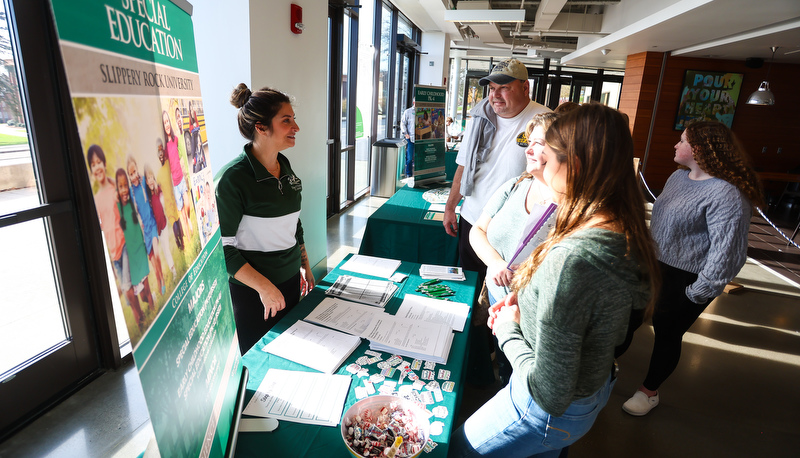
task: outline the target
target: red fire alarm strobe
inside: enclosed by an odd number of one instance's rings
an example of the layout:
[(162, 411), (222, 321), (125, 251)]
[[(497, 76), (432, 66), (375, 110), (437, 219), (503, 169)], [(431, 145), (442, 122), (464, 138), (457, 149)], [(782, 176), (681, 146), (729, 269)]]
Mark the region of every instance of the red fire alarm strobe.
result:
[(301, 34), (304, 29), (304, 25), (302, 22), (302, 7), (295, 4), (291, 4), (291, 8), (290, 27), (292, 33), (297, 34)]

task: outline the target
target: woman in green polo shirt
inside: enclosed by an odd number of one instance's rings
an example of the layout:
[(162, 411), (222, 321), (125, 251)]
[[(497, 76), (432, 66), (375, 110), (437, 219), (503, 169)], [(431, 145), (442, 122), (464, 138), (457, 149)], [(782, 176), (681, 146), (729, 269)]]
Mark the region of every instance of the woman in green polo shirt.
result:
[(303, 231), (300, 216), (302, 183), (291, 168), (289, 160), (280, 152), (295, 145), (295, 135), (299, 130), (289, 96), (279, 91), (267, 87), (253, 93), (243, 82), (235, 88), (231, 96), (231, 103), (238, 108), (238, 123), (241, 134), (249, 141), (240, 155), (225, 166), (216, 176), (216, 193), (222, 239), (240, 348), (243, 354), (260, 340), (274, 324), (286, 314), (315, 283), (304, 246)]

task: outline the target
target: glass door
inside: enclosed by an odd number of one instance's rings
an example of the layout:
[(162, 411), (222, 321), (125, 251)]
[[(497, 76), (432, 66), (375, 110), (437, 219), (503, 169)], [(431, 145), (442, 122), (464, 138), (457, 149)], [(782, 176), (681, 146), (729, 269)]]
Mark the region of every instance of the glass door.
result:
[(480, 86), (479, 81), (486, 74), (474, 75), (468, 73), (465, 82), (464, 87), (462, 119), (468, 119), (468, 113), (473, 108), (486, 96), (486, 87)]
[[(102, 244), (88, 184), (85, 180), (72, 182), (72, 177), (85, 176), (85, 166), (76, 135), (68, 97), (59, 89), (66, 86), (58, 57), (44, 51), (57, 49), (47, 2), (9, 1), (0, 5), (0, 49), (4, 64), (0, 71), (0, 216), (0, 289), (0, 403), (3, 413), (0, 417), (0, 440), (97, 371), (102, 363), (98, 342), (108, 342), (112, 329), (99, 336), (95, 325), (113, 327), (113, 313), (110, 308), (94, 306), (93, 290), (99, 290), (110, 304), (108, 285), (97, 280), (90, 290), (88, 275), (107, 276), (102, 259)], [(90, 262), (86, 254), (91, 251), (94, 255)], [(91, 317), (93, 306), (98, 313)]]
[[(355, 142), (357, 118), (356, 113), (356, 86), (357, 64), (358, 19), (356, 14), (341, 6), (329, 6), (329, 102), (330, 106), (329, 133), (329, 177), (327, 213), (329, 218), (354, 201), (356, 190), (356, 169), (360, 169), (368, 170), (368, 160), (363, 154), (357, 155)], [(366, 187), (362, 171), (358, 180), (361, 186)]]
[(397, 63), (395, 83), (396, 84), (395, 91), (394, 134), (394, 138), (402, 138), (400, 125), (403, 113), (411, 104), (413, 85), (409, 85), (409, 78), (410, 74), (409, 70), (412, 59), (410, 58), (408, 53), (399, 50), (396, 54), (396, 63)]
[(571, 88), (570, 100), (574, 102), (579, 104), (588, 103), (592, 100), (593, 81), (585, 81), (575, 80)]

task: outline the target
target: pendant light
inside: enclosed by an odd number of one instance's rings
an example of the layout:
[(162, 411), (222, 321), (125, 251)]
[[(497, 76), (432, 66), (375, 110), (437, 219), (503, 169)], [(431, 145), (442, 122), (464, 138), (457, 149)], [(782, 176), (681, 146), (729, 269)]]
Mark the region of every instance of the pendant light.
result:
[(775, 104), (775, 98), (769, 87), (768, 79), (771, 68), (772, 61), (774, 60), (774, 55), (778, 47), (771, 47), (772, 53), (772, 57), (768, 68), (767, 77), (760, 85), (758, 89), (749, 96), (746, 103), (752, 105), (770, 106)]

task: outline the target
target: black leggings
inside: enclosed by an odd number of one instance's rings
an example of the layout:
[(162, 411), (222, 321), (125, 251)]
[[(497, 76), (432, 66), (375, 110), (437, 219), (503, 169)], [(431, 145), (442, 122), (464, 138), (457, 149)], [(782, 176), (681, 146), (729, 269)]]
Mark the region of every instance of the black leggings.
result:
[(682, 338), (713, 298), (706, 300), (704, 304), (696, 304), (686, 297), (685, 288), (695, 282), (697, 278), (696, 274), (672, 267), (663, 263), (659, 263), (662, 275), (662, 288), (654, 310), (653, 321), (655, 340), (647, 375), (643, 383), (646, 389), (656, 391), (677, 367), (681, 354)]
[(293, 277), (282, 283), (275, 285), (284, 296), (285, 308), (272, 317), (264, 321), (264, 307), (258, 293), (252, 288), (229, 281), (230, 290), (240, 349), (243, 355), (254, 345), (300, 301), (300, 272), (298, 271)]

